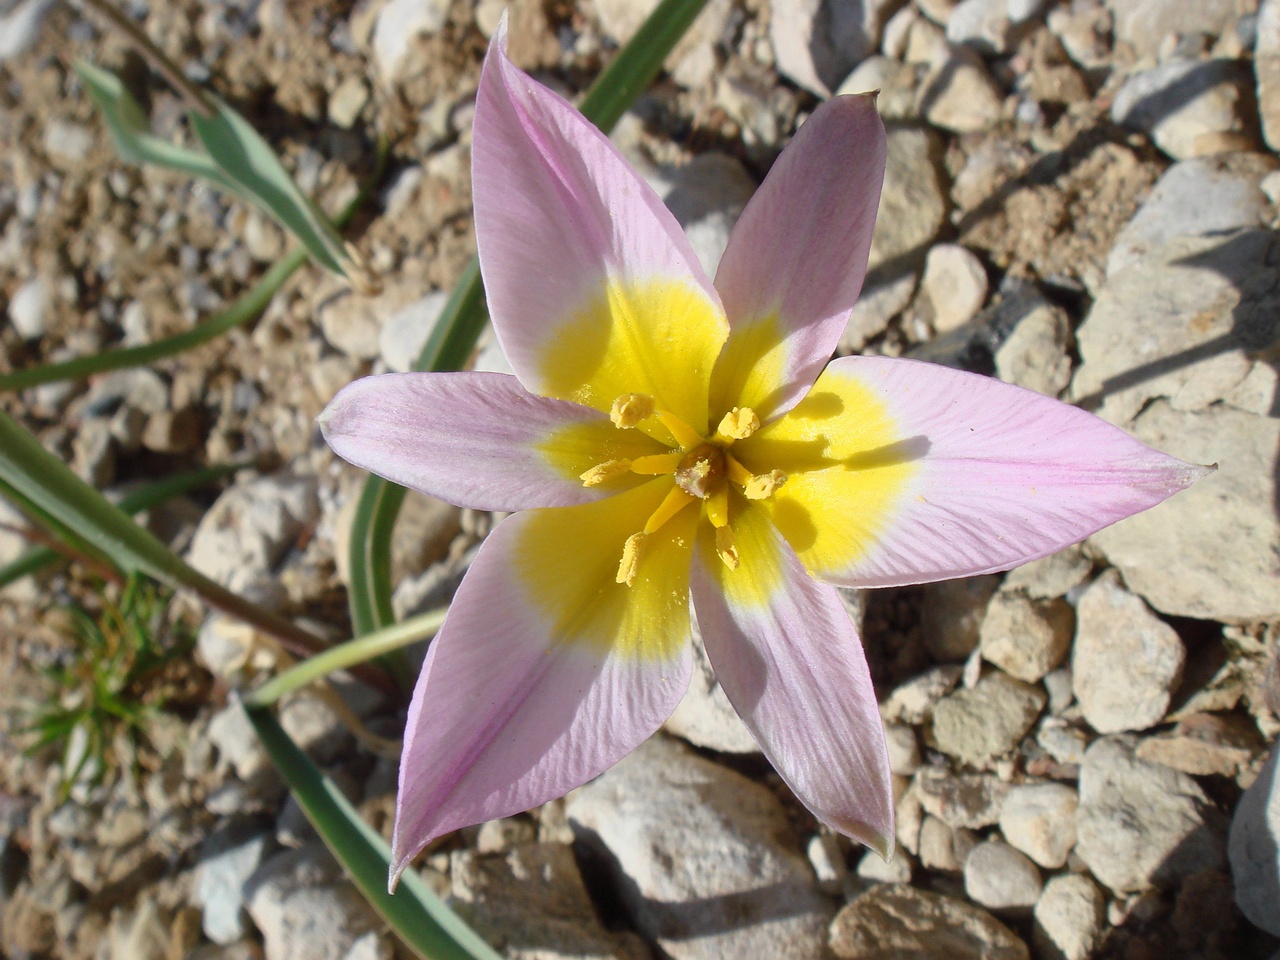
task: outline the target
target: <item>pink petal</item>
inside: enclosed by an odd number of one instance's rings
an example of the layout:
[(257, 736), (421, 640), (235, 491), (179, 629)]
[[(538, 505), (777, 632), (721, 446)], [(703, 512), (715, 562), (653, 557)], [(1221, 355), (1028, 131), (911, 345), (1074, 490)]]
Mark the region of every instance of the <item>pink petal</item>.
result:
[(670, 482), (653, 481), (641, 488), (584, 506), (519, 512), (501, 523), (487, 539), (459, 589), (420, 675), (408, 716), (393, 843), (394, 876), (432, 839), (464, 826), (517, 813), (555, 798), (601, 773), (653, 733), (673, 711), (687, 688), (692, 667), (687, 577), (695, 512), (674, 519), (651, 537), (636, 580), (629, 588), (614, 581), (625, 538), (665, 494)]
[(482, 510), (509, 510), (583, 503), (617, 491), (626, 479), (605, 487), (585, 488), (578, 475), (605, 459), (640, 456), (665, 450), (636, 431), (617, 431), (603, 414), (577, 404), (530, 395), (512, 376), (489, 373), (405, 373), (363, 378), (342, 389), (318, 418), (326, 439), (339, 456), (378, 475), (457, 505)]
[[(654, 392), (641, 383), (622, 388), (594, 382), (600, 371), (613, 365), (613, 354), (620, 350), (645, 355), (670, 390), (700, 375), (704, 409), (707, 379), (727, 331), (718, 297), (674, 217), (604, 135), (562, 98), (519, 71), (505, 55), (505, 23), (493, 36), (478, 90), (473, 142), (473, 188), (478, 252), (495, 331), (514, 372), (531, 391), (607, 408), (621, 392)], [(662, 316), (648, 316), (652, 302), (692, 294), (699, 307), (686, 322), (690, 335), (704, 339), (697, 362), (708, 369), (691, 371), (663, 357)], [(599, 329), (600, 341), (581, 346), (580, 339)], [(601, 400), (589, 394), (617, 390)], [(628, 369), (640, 366), (627, 357)]]
[[(1042, 557), (1166, 499), (1212, 469), (1183, 463), (1148, 447), (1095, 416), (1042, 395), (986, 377), (919, 362), (873, 357), (850, 357), (833, 361), (800, 406), (752, 439), (751, 455), (771, 460), (785, 456), (793, 438), (820, 436), (826, 447), (781, 467), (793, 474), (768, 508), (812, 574), (833, 582), (858, 586), (893, 586), (994, 572)], [(810, 423), (801, 422), (810, 406), (817, 413)]]
[(886, 162), (886, 135), (871, 96), (843, 96), (827, 101), (802, 125), (740, 217), (714, 279), (733, 330), (713, 382), (713, 407), (749, 406), (766, 419), (794, 405), (808, 389), (832, 355), (863, 284)]
[(747, 509), (733, 523), (741, 565), (731, 572), (716, 555), (710, 535), (701, 536), (690, 576), (694, 606), (708, 655), (721, 686), (767, 756), (802, 803), (823, 823), (872, 847), (887, 859), (892, 853), (894, 832), (892, 786), (883, 727), (862, 645), (835, 589), (813, 580), (761, 511)]

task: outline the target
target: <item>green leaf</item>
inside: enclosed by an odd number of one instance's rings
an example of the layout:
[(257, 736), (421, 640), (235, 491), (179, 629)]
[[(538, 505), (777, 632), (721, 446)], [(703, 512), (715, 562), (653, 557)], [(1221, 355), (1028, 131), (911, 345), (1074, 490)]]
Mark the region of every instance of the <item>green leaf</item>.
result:
[(251, 199), (253, 203), (273, 217), (302, 243), (316, 261), (332, 271), (356, 279), (344, 241), (328, 219), (302, 191), (280, 162), (274, 151), (245, 118), (221, 100), (210, 97), (217, 111), (216, 116), (205, 118), (194, 113), (188, 114), (188, 121), (222, 175), (235, 185), (236, 192)]
[(394, 896), (386, 891), (391, 852), (382, 837), (366, 824), (332, 781), (323, 776), (266, 709), (246, 709), (247, 715), (277, 770), (281, 773), (306, 816), (365, 897), (408, 947), (425, 960), (500, 960), (500, 956), (441, 901), (412, 869), (405, 872)]
[[(364, 480), (352, 529), (349, 550), (349, 604), (354, 631), (358, 636), (393, 624), (390, 575), (390, 545), (396, 517), (405, 497), (405, 489), (378, 477), (370, 476)], [(582, 101), (582, 114), (607, 133), (660, 71), (664, 60), (703, 8), (708, 0), (663, 0), (605, 70)], [(478, 261), (474, 257), (461, 277), (413, 369), (421, 371), (460, 370), (469, 357), (487, 321)]]

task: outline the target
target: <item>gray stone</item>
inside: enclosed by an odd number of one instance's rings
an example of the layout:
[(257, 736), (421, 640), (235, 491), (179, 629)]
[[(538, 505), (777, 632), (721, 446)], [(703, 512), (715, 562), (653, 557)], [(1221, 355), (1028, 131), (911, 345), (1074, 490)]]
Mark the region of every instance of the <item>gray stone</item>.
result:
[(985, 301), (988, 288), (988, 279), (985, 269), (977, 256), (963, 246), (956, 244), (940, 244), (929, 249), (914, 310), (939, 333), (951, 331), (970, 321), (981, 309)]
[(695, 665), (689, 687), (685, 695), (665, 725), (667, 731), (697, 746), (727, 753), (759, 753), (759, 746), (734, 709), (715, 677), (714, 671), (707, 657), (696, 618), (692, 627), (695, 658)]
[(1074, 624), (1074, 614), (1070, 606), (1061, 599), (1033, 600), (1019, 591), (1002, 588), (994, 594), (980, 628), (980, 649), (983, 657), (1017, 679), (1034, 684), (1063, 662), (1071, 647)]
[(117, 461), (117, 443), (111, 429), (110, 421), (98, 418), (84, 420), (72, 440), (72, 470), (90, 485), (99, 489), (106, 489), (115, 481)]
[(1107, 274), (1111, 275), (1139, 261), (1150, 251), (1177, 237), (1221, 233), (1243, 228), (1256, 228), (1264, 225), (1271, 215), (1271, 204), (1261, 188), (1262, 181), (1277, 168), (1277, 161), (1271, 156), (1253, 153), (1234, 153), (1191, 159), (1174, 164), (1161, 177), (1137, 213), (1117, 237), (1107, 261)]
[(384, 80), (393, 81), (401, 73), (416, 37), (422, 34), (434, 34), (441, 30), (447, 21), (449, 5), (448, 0), (390, 0), (379, 12), (374, 28), (372, 42), (374, 63)]
[(340, 128), (349, 129), (354, 126), (370, 97), (370, 92), (360, 75), (351, 75), (342, 81), (329, 97), (327, 108), (330, 121)]
[(912, 727), (898, 724), (885, 724), (885, 733), (891, 771), (898, 776), (911, 776), (921, 765), (921, 756), (915, 731)]
[(923, 126), (895, 126), (888, 130), (886, 171), (869, 258), (869, 286), (873, 287), (922, 266), (930, 245), (945, 223), (947, 208), (946, 188), (940, 166), (941, 142), (937, 134)]
[(1146, 133), (1168, 155), (1178, 160), (1233, 150), (1247, 149), (1252, 145), (1245, 108), (1252, 95), (1252, 80), (1245, 62), (1229, 60), (1175, 61), (1133, 74), (1117, 94), (1110, 110), (1115, 123)]
[(1006, 590), (1017, 590), (1034, 599), (1050, 599), (1064, 596), (1087, 579), (1092, 570), (1092, 562), (1078, 545), (1073, 545), (1041, 559), (1013, 569), (1005, 577), (1002, 588)]
[(994, 824), (998, 821), (1000, 808), (1011, 787), (995, 775), (983, 773), (955, 774), (942, 767), (923, 767), (915, 775), (912, 789), (924, 811), (938, 818), (953, 828), (980, 829)]
[(453, 852), (450, 857), (451, 905), (486, 942), (512, 960), (568, 960), (575, 957), (585, 960), (641, 960), (648, 955), (645, 946), (633, 935), (606, 932), (597, 916), (569, 845), (525, 843), (500, 854), (483, 854), (469, 850)]
[(413, 366), (431, 334), (449, 296), (446, 291), (434, 291), (393, 313), (379, 331), (379, 352), (382, 359), (393, 372), (408, 372)]
[(882, 859), (878, 853), (868, 850), (861, 858), (856, 868), (855, 872), (858, 877), (878, 883), (910, 883), (914, 858), (907, 850), (897, 849), (889, 861)]
[(1047, 960), (1088, 960), (1100, 940), (1104, 928), (1106, 899), (1102, 891), (1086, 874), (1068, 873), (1051, 878), (1047, 883), (1034, 909), (1033, 941)]
[(201, 844), (191, 897), (193, 904), (201, 909), (201, 924), (204, 934), (215, 943), (226, 945), (242, 939), (249, 933), (244, 910), (243, 886), (275, 847), (268, 821), (254, 818), (241, 818), (230, 822), (216, 830)]
[(946, 22), (946, 37), (951, 44), (972, 46), (986, 54), (1003, 55), (1009, 53), (1023, 31), (1016, 29), (1024, 26), (1047, 4), (1046, 0), (1027, 2), (1023, 0), (961, 0), (952, 11)]
[(1088, 748), (1080, 770), (1076, 852), (1096, 878), (1117, 893), (1138, 892), (1153, 886), (1168, 887), (1194, 872), (1218, 867), (1223, 863), (1222, 819), (1193, 778), (1165, 766), (1147, 763), (1136, 756), (1136, 738), (1123, 735), (1102, 738)]
[(724, 153), (709, 152), (699, 155), (682, 166), (655, 171), (647, 179), (683, 228), (707, 276), (714, 276), (731, 231), (741, 212), (756, 190), (757, 184), (737, 159)]
[(108, 960), (167, 960), (171, 952), (171, 936), (172, 918), (164, 914), (154, 898), (139, 896), (137, 908), (130, 910), (123, 910), (113, 915), (108, 934)]
[(922, 83), (917, 104), (920, 113), (934, 125), (957, 134), (975, 133), (988, 129), (1000, 119), (1003, 103), (1003, 94), (992, 78), (981, 57), (964, 48), (955, 48), (950, 58), (933, 67)]
[(0, 64), (17, 57), (33, 45), (37, 38), (46, 13), (53, 6), (53, 0), (21, 0), (8, 6), (0, 17)]
[(265, 960), (345, 960), (349, 950), (367, 933), (381, 929), (382, 921), (355, 887), (345, 878), (342, 870), (320, 842), (316, 841), (297, 849), (283, 852), (265, 861), (244, 885), (246, 905), (265, 942)]
[(1141, 759), (1166, 765), (1196, 776), (1220, 776), (1234, 778), (1259, 754), (1262, 743), (1254, 722), (1231, 714), (1191, 713), (1182, 716), (1174, 730), (1143, 739), (1136, 753)]
[(1033, 725), (1045, 703), (1045, 694), (1039, 688), (995, 671), (982, 678), (975, 687), (956, 691), (939, 701), (933, 709), (933, 736), (938, 749), (971, 765), (981, 765), (1014, 749)]
[(1077, 607), (1078, 624), (1072, 662), (1073, 689), (1085, 718), (1096, 731), (1107, 733), (1146, 729), (1160, 722), (1180, 681), (1186, 657), (1185, 646), (1175, 630), (1153, 614), (1144, 602), (1122, 586), (1119, 575), (1113, 570), (1102, 575), (1082, 594)]
[(1231, 822), (1228, 849), (1237, 905), (1251, 922), (1272, 934), (1280, 936), (1280, 851), (1280, 748), (1273, 747), (1270, 755), (1258, 777), (1240, 799)]
[(48, 295), (45, 282), (37, 277), (22, 284), (11, 296), (8, 307), (8, 316), (14, 330), (25, 340), (36, 340), (45, 334), (45, 316), (48, 303)]
[(44, 148), (51, 157), (66, 164), (78, 164), (84, 161), (93, 145), (93, 134), (89, 129), (80, 124), (64, 120), (52, 120), (45, 129)]
[(316, 479), (312, 477), (280, 474), (256, 478), (236, 485), (222, 494), (202, 519), (188, 552), (188, 559), (196, 569), (233, 590), (246, 588), (273, 570), (306, 527), (315, 522), (319, 514)]
[(169, 388), (159, 375), (146, 367), (110, 372), (95, 382), (85, 398), (86, 407), (96, 415), (107, 415), (121, 406), (127, 406), (148, 415), (158, 413), (168, 409), (170, 404)]
[(696, 756), (670, 739), (653, 738), (601, 777), (571, 794), (565, 808), (576, 833), (605, 848), (626, 882), (620, 885), (623, 901), (637, 929), (675, 960), (753, 956), (820, 959), (830, 909), (809, 867), (785, 839), (789, 832), (787, 812), (768, 790), (731, 771)]
[(978, 647), (980, 627), (989, 601), (999, 584), (999, 575), (986, 575), (930, 584), (924, 587), (921, 615), (921, 631), (923, 642), (931, 657), (936, 661), (960, 661), (966, 659)]
[(876, 92), (876, 108), (881, 117), (887, 120), (905, 120), (914, 118), (918, 84), (922, 74), (919, 66), (904, 63), (886, 56), (873, 55), (860, 63), (840, 85), (837, 94), (846, 95)]
[(886, 722), (916, 725), (926, 722), (931, 715), (935, 704), (960, 682), (961, 668), (954, 665), (942, 665), (928, 670), (897, 687), (880, 705), (881, 715)]
[(939, 818), (930, 815), (925, 818), (921, 826), (919, 838), (919, 859), (927, 869), (956, 874), (961, 873), (969, 853), (979, 842), (972, 830), (951, 827)]
[(1071, 349), (1075, 345), (1069, 318), (1063, 309), (1046, 301), (1035, 307), (1020, 318), (1014, 328), (997, 350), (995, 356), (996, 371), (1000, 379), (1056, 398), (1070, 383), (1072, 370)]
[(989, 840), (975, 846), (969, 854), (964, 864), (964, 879), (965, 891), (969, 898), (987, 908), (996, 911), (1025, 911), (1033, 907), (1041, 893), (1042, 881), (1038, 868), (1026, 856), (1011, 846), (997, 840)]
[(1006, 840), (1041, 866), (1052, 869), (1062, 867), (1075, 843), (1078, 797), (1074, 788), (1058, 783), (1016, 785), (1006, 797), (1000, 811), (999, 826)]
[(1105, 0), (1105, 5), (1111, 11), (1114, 32), (1117, 39), (1129, 45), (1138, 56), (1153, 56), (1158, 53), (1165, 38), (1172, 34), (1183, 35), (1202, 33), (1216, 36), (1234, 27), (1238, 18), (1249, 11), (1253, 4), (1239, 0), (1198, 0), (1194, 3), (1188, 3), (1183, 0)]
[(840, 344), (842, 350), (853, 353), (860, 352), (865, 344), (885, 331), (893, 318), (907, 308), (916, 289), (917, 273), (914, 269), (909, 269), (904, 273), (883, 282), (876, 282), (873, 277), (864, 288), (853, 308)]
[(905, 885), (885, 884), (876, 886), (844, 907), (831, 924), (830, 937), (831, 951), (842, 960), (1028, 960), (1028, 948), (1016, 935), (984, 910), (959, 900), (919, 890)]
[(1257, 35), (1254, 60), (1254, 71), (1256, 78), (1256, 91), (1263, 136), (1267, 144), (1273, 151), (1280, 148), (1280, 2), (1276, 0), (1261, 0), (1258, 6), (1256, 25)]
[(875, 50), (885, 23), (902, 4), (902, 0), (863, 0), (857, 3), (847, 3), (836, 0), (776, 0), (771, 4), (770, 35), (779, 72), (820, 97), (828, 97), (855, 66)]
[[(663, 63), (677, 83), (687, 87), (700, 87), (709, 84), (715, 77), (718, 65), (714, 48), (726, 34), (732, 9), (731, 0), (711, 0), (697, 17)], [(659, 0), (592, 0), (602, 32), (622, 45), (631, 39), (649, 14), (656, 8)]]

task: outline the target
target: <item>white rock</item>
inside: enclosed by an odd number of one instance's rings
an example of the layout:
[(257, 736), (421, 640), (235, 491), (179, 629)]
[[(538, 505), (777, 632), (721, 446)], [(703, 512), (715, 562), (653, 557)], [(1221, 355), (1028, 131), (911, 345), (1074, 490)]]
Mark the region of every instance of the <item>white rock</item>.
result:
[(1017, 29), (1039, 13), (1041, 8), (1048, 4), (1045, 0), (962, 0), (952, 11), (946, 23), (947, 40), (952, 44), (973, 46), (986, 54), (1003, 55), (1009, 52), (1020, 33)]
[(1062, 662), (1070, 650), (1075, 616), (1070, 606), (1060, 599), (1035, 601), (1018, 591), (1001, 589), (993, 597), (980, 627), (980, 647), (983, 657), (1017, 679), (1030, 683), (1037, 682)]
[(1274, 747), (1258, 777), (1240, 799), (1232, 819), (1228, 850), (1235, 891), (1236, 904), (1252, 923), (1274, 935), (1280, 936), (1280, 748)]
[(1116, 38), (1130, 45), (1139, 56), (1152, 56), (1156, 54), (1167, 37), (1172, 34), (1183, 35), (1202, 33), (1216, 36), (1233, 27), (1245, 8), (1236, 0), (1199, 0), (1191, 4), (1182, 0), (1104, 0), (1111, 13)]
[(917, 772), (912, 788), (924, 810), (954, 828), (980, 829), (998, 822), (1000, 808), (1011, 787), (991, 773), (955, 774), (944, 768), (925, 766)]
[(1141, 599), (1125, 589), (1114, 569), (1101, 576), (1082, 593), (1077, 609), (1077, 630), (1072, 662), (1073, 690), (1086, 720), (1096, 730), (1105, 733), (1147, 729), (1162, 720), (1181, 677), (1186, 658), (1185, 646), (1175, 630), (1153, 614)]
[(1251, 80), (1245, 63), (1229, 60), (1175, 61), (1133, 74), (1117, 94), (1110, 110), (1115, 123), (1147, 133), (1164, 152), (1176, 159), (1181, 159), (1246, 148), (1251, 144), (1244, 109), (1251, 95)]
[(1051, 878), (1047, 883), (1034, 909), (1034, 928), (1033, 935), (1043, 954), (1049, 957), (1061, 956), (1062, 960), (1086, 960), (1092, 955), (1104, 929), (1106, 898), (1102, 891), (1086, 874), (1068, 873)]
[(1068, 724), (1068, 722), (1058, 717), (1046, 717), (1036, 735), (1037, 743), (1052, 757), (1059, 763), (1068, 764), (1078, 764), (1082, 761), (1090, 740), (1089, 736), (1083, 731)]
[(1280, 147), (1280, 0), (1261, 0), (1258, 6), (1256, 25), (1257, 36), (1254, 60), (1254, 71), (1257, 79), (1256, 90), (1263, 137), (1273, 151)]
[(909, 725), (917, 725), (924, 722), (931, 716), (934, 705), (958, 683), (961, 675), (961, 668), (954, 665), (943, 665), (932, 668), (900, 685), (880, 705), (882, 716), (886, 722), (896, 722)]
[(964, 866), (965, 893), (974, 901), (991, 910), (1020, 910), (1032, 908), (1040, 895), (1043, 881), (1038, 869), (1025, 855), (1007, 844), (993, 839), (979, 844), (969, 853)]
[(1075, 819), (1078, 803), (1077, 791), (1064, 784), (1042, 783), (1015, 786), (1006, 797), (1000, 812), (999, 827), (1009, 844), (1026, 854), (1041, 866), (1055, 870), (1064, 865), (1076, 839)]
[[(904, 267), (915, 267), (923, 264), (929, 246), (944, 224), (948, 205), (943, 177), (939, 164), (942, 143), (936, 134), (923, 127), (901, 126), (888, 131), (886, 171), (869, 258), (869, 280), (871, 285), (894, 278), (905, 272)], [(880, 267), (893, 267), (891, 273), (883, 278), (873, 276)]]
[(1137, 892), (1152, 886), (1167, 887), (1197, 871), (1220, 867), (1223, 857), (1220, 816), (1190, 776), (1161, 765), (1148, 763), (1135, 756), (1136, 738), (1122, 735), (1102, 738), (1088, 748), (1080, 770), (1076, 852), (1098, 880), (1117, 893)]
[(699, 155), (683, 166), (658, 170), (647, 178), (685, 231), (702, 266), (709, 276), (714, 276), (731, 231), (741, 212), (754, 193), (757, 185), (738, 160), (726, 154), (712, 152)]
[(1013, 569), (1006, 575), (1001, 589), (1019, 591), (1034, 599), (1050, 599), (1064, 596), (1087, 579), (1092, 569), (1092, 562), (1076, 544), (1041, 559)]
[(783, 839), (789, 832), (787, 814), (770, 791), (722, 767), (698, 757), (672, 741), (655, 737), (599, 778), (569, 795), (565, 809), (576, 833), (602, 844), (627, 880), (619, 888), (636, 928), (675, 960), (726, 960), (743, 957), (822, 958), (830, 910), (807, 863)]
[(861, 858), (855, 870), (858, 877), (878, 883), (909, 883), (912, 875), (912, 855), (904, 850), (896, 850), (892, 858), (886, 862), (876, 852), (868, 850)]
[(1074, 344), (1069, 318), (1062, 308), (1044, 301), (1024, 315), (997, 350), (995, 356), (996, 371), (1000, 379), (1056, 398), (1070, 384), (1072, 369), (1070, 351)]
[(1045, 695), (1041, 689), (994, 670), (981, 679), (974, 688), (955, 691), (938, 702), (933, 709), (933, 734), (936, 748), (971, 765), (980, 765), (1013, 749), (1031, 728), (1045, 703)]
[[(665, 65), (677, 83), (687, 87), (699, 87), (710, 83), (715, 77), (717, 65), (714, 49), (725, 34), (733, 7), (731, 0), (710, 0), (666, 59)], [(649, 14), (657, 7), (658, 0), (593, 0), (593, 5), (599, 18), (601, 31), (622, 46), (631, 39)]]
[(448, 0), (389, 0), (378, 15), (373, 34), (373, 47), (374, 61), (379, 72), (385, 81), (394, 81), (401, 72), (416, 37), (423, 34), (433, 34), (439, 32), (447, 22), (449, 5)]
[(113, 916), (109, 934), (109, 947), (108, 960), (167, 960), (170, 950), (172, 921), (161, 913), (161, 909), (153, 898), (139, 898), (137, 909), (121, 911)]
[(45, 129), (44, 148), (50, 156), (68, 164), (75, 164), (84, 161), (93, 145), (93, 133), (81, 124), (63, 120), (52, 120)]
[(7, 8), (0, 18), (0, 64), (17, 56), (26, 51), (36, 40), (45, 15), (53, 4), (53, 0), (21, 0)]
[(696, 619), (692, 623), (695, 664), (689, 688), (680, 703), (665, 724), (665, 729), (697, 746), (727, 753), (759, 753), (759, 747), (754, 738), (744, 725), (717, 681), (712, 666), (707, 658)]
[(860, 63), (841, 84), (836, 92), (840, 95), (849, 95), (876, 92), (876, 109), (882, 118), (903, 120), (914, 117), (920, 71), (918, 67), (882, 55), (873, 55)]
[(976, 316), (984, 304), (988, 288), (987, 274), (979, 258), (966, 248), (957, 244), (941, 244), (931, 247), (926, 259), (915, 309), (921, 311), (923, 318), (930, 321), (935, 331), (945, 332), (958, 328)]
[(1157, 183), (1137, 213), (1119, 234), (1107, 261), (1108, 276), (1139, 261), (1150, 251), (1177, 237), (1229, 232), (1235, 229), (1263, 226), (1270, 216), (1270, 205), (1261, 188), (1262, 181), (1278, 166), (1274, 158), (1263, 154), (1233, 153), (1223, 155), (1185, 160), (1170, 167)]
[(898, 884), (879, 884), (841, 909), (831, 926), (830, 943), (832, 951), (839, 960), (900, 960), (934, 958), (949, 960), (1028, 960), (1027, 947), (1018, 937), (984, 910), (963, 901)]
[(995, 83), (981, 58), (965, 48), (955, 48), (950, 58), (936, 65), (925, 78), (919, 93), (918, 110), (935, 126), (959, 134), (978, 132), (988, 129), (1000, 119), (1004, 95)]
[(921, 755), (915, 731), (911, 726), (896, 724), (885, 724), (885, 734), (889, 756), (890, 768), (893, 773), (900, 776), (911, 776), (921, 765)]
[(327, 106), (329, 119), (337, 126), (344, 129), (351, 129), (369, 100), (370, 92), (360, 75), (350, 75), (330, 95)]
[(413, 302), (393, 313), (379, 332), (379, 354), (390, 370), (397, 372), (406, 372), (411, 370), (434, 328), (450, 295), (444, 291), (434, 291), (423, 298)]
[(902, 0), (867, 0), (857, 3), (848, 3), (837, 0), (776, 0), (771, 4), (770, 35), (779, 72), (820, 97), (829, 97), (854, 66), (876, 50), (885, 23), (902, 5)]
[(48, 295), (44, 281), (39, 278), (34, 278), (22, 284), (13, 294), (8, 304), (8, 317), (15, 331), (25, 340), (34, 340), (43, 336), (46, 328), (45, 315), (48, 303)]
[(844, 351), (858, 353), (866, 343), (885, 331), (893, 318), (907, 308), (916, 289), (917, 273), (912, 269), (894, 278), (883, 282), (877, 282), (874, 277), (869, 278), (853, 308), (840, 344)]
[(919, 844), (920, 863), (927, 869), (950, 873), (961, 873), (969, 853), (979, 843), (974, 832), (961, 828), (953, 828), (940, 819), (931, 815), (926, 817), (920, 829)]
[(248, 932), (242, 889), (245, 883), (275, 847), (268, 822), (255, 819), (241, 819), (230, 822), (209, 835), (200, 846), (198, 864), (195, 869), (192, 903), (202, 910), (202, 930), (209, 939), (218, 944), (229, 944), (244, 938)]

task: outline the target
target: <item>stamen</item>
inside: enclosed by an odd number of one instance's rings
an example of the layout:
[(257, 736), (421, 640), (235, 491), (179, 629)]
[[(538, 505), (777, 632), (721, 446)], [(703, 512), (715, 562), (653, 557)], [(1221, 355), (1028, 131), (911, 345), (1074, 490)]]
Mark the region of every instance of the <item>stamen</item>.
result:
[(738, 440), (746, 439), (757, 431), (761, 425), (759, 418), (750, 407), (735, 407), (723, 416), (717, 428), (715, 439), (728, 443)]
[(722, 562), (731, 570), (737, 570), (740, 560), (732, 530), (729, 526), (720, 526), (715, 528), (715, 549)]
[(632, 535), (625, 541), (619, 566), (615, 579), (616, 583), (631, 586), (637, 575), (642, 545), (647, 535), (643, 533), (637, 533)]
[(625, 459), (613, 459), (597, 465), (582, 473), (579, 477), (585, 487), (591, 487), (599, 485), (628, 473), (632, 467), (632, 461)]
[(695, 500), (678, 487), (673, 487), (662, 502), (646, 522), (644, 529), (644, 534), (651, 534), (659, 529), (686, 506)]
[(727, 526), (729, 522), (729, 491), (727, 485), (723, 485), (705, 500), (706, 505), (707, 517), (714, 527), (719, 528)]
[(621, 394), (613, 403), (610, 412), (610, 418), (614, 425), (620, 429), (630, 429), (635, 427), (641, 422), (654, 414), (655, 410), (655, 402), (652, 396), (638, 393)]
[(683, 457), (682, 452), (674, 451), (669, 453), (652, 455), (636, 458), (630, 462), (630, 470), (637, 474), (657, 476), (674, 473)]
[(753, 500), (761, 500), (769, 498), (786, 482), (787, 476), (782, 470), (774, 469), (767, 474), (753, 475), (744, 486), (744, 493), (747, 498)]
[(704, 442), (702, 436), (682, 420), (669, 412), (658, 410), (656, 414), (658, 419), (671, 433), (677, 444), (684, 449), (688, 450)]
[(748, 483), (752, 480), (753, 474), (734, 457), (727, 451), (724, 454), (728, 476), (731, 481), (738, 486), (745, 488)]

